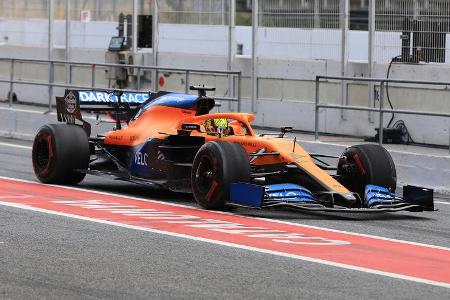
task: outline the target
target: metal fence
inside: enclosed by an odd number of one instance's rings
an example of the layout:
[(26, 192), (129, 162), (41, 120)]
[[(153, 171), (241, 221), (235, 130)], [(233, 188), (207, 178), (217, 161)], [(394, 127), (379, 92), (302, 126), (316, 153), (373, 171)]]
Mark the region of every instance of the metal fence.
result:
[[(1, 45), (13, 45), (37, 47), (46, 46), (51, 35), (52, 46), (59, 47), (64, 47), (67, 34), (71, 42), (70, 48), (106, 48), (111, 37), (117, 34), (117, 21), (120, 13), (131, 14), (133, 10), (133, 1), (125, 0), (1, 0), (0, 5), (0, 27)], [(151, 8), (147, 2), (139, 0), (139, 12), (150, 14)]]
[[(226, 76), (232, 78), (229, 89), (232, 90), (228, 97), (215, 95), (214, 98), (218, 100), (237, 103), (238, 112), (241, 108), (241, 72), (230, 72), (218, 70), (201, 70), (165, 67), (161, 66), (157, 67), (138, 65), (114, 64), (104, 64), (81, 62), (54, 60), (22, 59), (0, 58), (0, 62), (9, 62), (9, 78), (0, 78), (0, 83), (9, 83), (8, 101), (10, 106), (13, 104), (14, 86), (21, 85), (48, 86), (49, 91), (48, 107), (51, 111), (54, 104), (53, 97), (53, 90), (55, 87), (80, 89), (93, 89), (97, 87), (96, 74), (99, 69), (109, 70), (116, 69), (130, 68), (136, 71), (137, 82), (136, 89), (141, 91), (141, 74), (145, 71), (153, 71), (157, 73), (170, 72), (183, 74), (185, 85), (184, 92), (189, 94), (189, 87), (192, 82), (192, 77), (197, 75), (220, 76)], [(47, 80), (31, 79), (26, 80), (17, 78), (15, 69), (18, 63), (47, 65), (48, 76)], [(75, 67), (89, 70), (90, 76), (90, 84), (86, 85), (72, 84), (73, 70)], [(67, 76), (66, 83), (56, 81), (55, 70), (57, 66), (67, 67)], [(119, 91), (122, 89), (108, 87), (101, 87), (102, 90)], [(154, 80), (154, 85), (152, 91), (157, 92), (159, 87)]]
[(283, 1), (273, 0), (261, 0), (259, 3), (259, 26), (266, 27), (302, 28), (332, 28), (336, 29), (340, 28), (339, 1), (327, 0), (287, 0)]
[(291, 0), (280, 1), (272, 0), (260, 0), (258, 3), (258, 14), (257, 18), (258, 22), (258, 35), (256, 43), (257, 51), (257, 55), (267, 57), (282, 57), (310, 59), (330, 59), (339, 61), (341, 52), (345, 42), (341, 34), (341, 28), (346, 24), (343, 4), (346, 4), (348, 0), (341, 1), (339, 0), (305, 0), (301, 1)]
[(229, 21), (230, 1), (228, 0), (158, 0), (159, 10), (159, 14), (158, 18), (160, 23), (181, 24), (215, 25), (228, 25)]
[(398, 55), (403, 62), (421, 62), (450, 63), (449, 35), (450, 31), (450, 1), (446, 0), (392, 0), (388, 1), (380, 0), (376, 0), (375, 17), (375, 30), (383, 34), (377, 35), (375, 43), (376, 50), (375, 55), (375, 61), (385, 61)]
[[(321, 108), (326, 109), (335, 109), (351, 111), (355, 111), (378, 112), (378, 121), (379, 129), (378, 142), (381, 146), (383, 142), (384, 114), (388, 113), (405, 114), (423, 116), (443, 117), (450, 118), (450, 113), (429, 112), (408, 110), (393, 109), (385, 109), (385, 94), (387, 83), (400, 84), (429, 85), (438, 86), (442, 86), (445, 90), (448, 86), (450, 82), (426, 81), (400, 80), (381, 78), (365, 78), (330, 76), (316, 76), (315, 95), (315, 125), (314, 129), (315, 135), (315, 141), (319, 140), (319, 111)], [(342, 105), (320, 104), (320, 82), (323, 80), (336, 80), (341, 81), (343, 80), (356, 82), (379, 83), (380, 95), (378, 108), (368, 107)], [(449, 130), (449, 154), (450, 152), (450, 128)]]
[[(126, 13), (131, 13), (133, 1), (125, 0), (53, 0), (53, 11), (55, 19), (65, 19), (66, 9), (66, 5), (69, 1), (70, 11), (70, 20), (81, 20), (81, 12), (86, 12), (91, 21), (117, 21), (118, 17), (121, 12)], [(47, 19), (49, 10), (50, 0), (2, 0), (0, 3), (0, 18), (11, 19)], [(139, 11), (147, 12), (151, 10), (151, 6), (148, 1), (138, 0)]]
[[(257, 100), (263, 98), (258, 95), (258, 79), (286, 79), (309, 81), (313, 87), (312, 77), (278, 78), (260, 74), (257, 67), (267, 59), (293, 60), (297, 59), (332, 61), (333, 72), (342, 76), (348, 75), (348, 60), (367, 61), (367, 77), (373, 77), (376, 69), (379, 73), (395, 56), (397, 63), (428, 62), (447, 67), (450, 62), (450, 0), (252, 0), (252, 26), (235, 26), (236, 11), (235, 6), (237, 0), (164, 0), (150, 1), (138, 0), (138, 14), (154, 14), (152, 63), (157, 66), (159, 53), (184, 53), (201, 55), (226, 56), (228, 72), (235, 66), (242, 67), (235, 63), (237, 48), (245, 48), (243, 54), (251, 56), (252, 61), (250, 66), (252, 111), (256, 112)], [(92, 48), (92, 44), (82, 44), (86, 41), (97, 42), (96, 48), (106, 50), (109, 38), (116, 33), (116, 18), (120, 12), (131, 13), (136, 1), (122, 0), (72, 0), (69, 15), (74, 24), (68, 35), (72, 41), (71, 45), (66, 44), (66, 61), (71, 59), (67, 53), (74, 47)], [(17, 18), (30, 23), (26, 30), (19, 26), (7, 28), (0, 21), (0, 32), (4, 37), (4, 44), (13, 44), (12, 34), (34, 40), (37, 35), (46, 33), (45, 19), (40, 32), (34, 32), (38, 27), (31, 18), (48, 18), (48, 4), (53, 1), (55, 20), (65, 18), (66, 0), (2, 0), (0, 4), (0, 14), (8, 19)], [(373, 82), (366, 82), (369, 86), (369, 107), (374, 108), (374, 93)], [(80, 24), (81, 11), (90, 11), (92, 22)], [(346, 82), (342, 80), (341, 105), (347, 104)], [(63, 21), (55, 25), (55, 32), (62, 32)], [(61, 38), (65, 34), (55, 34), (55, 40)], [(229, 75), (230, 87), (234, 79)], [(158, 6), (152, 11), (154, 2)], [(394, 65), (393, 72), (400, 66)], [(233, 93), (225, 96), (233, 98)], [(57, 46), (63, 46), (63, 40)], [(38, 42), (46, 40), (42, 37)], [(29, 44), (33, 47), (38, 44)]]
[[(260, 36), (257, 54), (267, 57), (283, 57), (309, 59), (328, 59), (338, 61), (342, 59), (341, 50), (350, 39), (347, 52), (349, 61), (366, 59), (376, 63), (389, 63), (393, 57), (400, 56), (403, 62), (417, 62), (450, 63), (450, 1), (444, 0), (256, 0), (250, 1), (257, 8), (256, 23), (265, 33)], [(89, 48), (106, 47), (107, 40), (115, 33), (119, 13), (129, 14), (133, 12), (133, 0), (1, 0), (0, 5), (0, 18), (6, 21), (19, 20), (30, 22), (26, 26), (10, 23), (4, 25), (0, 24), (0, 32), (3, 36), (3, 44), (15, 44), (35, 46), (39, 43), (45, 44), (47, 27), (45, 23), (38, 24), (37, 20), (43, 21), (48, 18), (51, 3), (56, 32), (63, 32), (63, 24), (57, 21), (66, 19), (74, 23), (70, 31), (71, 39), (78, 41), (73, 43), (71, 47), (85, 47)], [(155, 0), (158, 7), (158, 24), (213, 25), (234, 26), (236, 22), (236, 1), (239, 7), (244, 6), (243, 0)], [(245, 49), (252, 49), (250, 22), (246, 28), (239, 28), (232, 42), (242, 44)], [(154, 1), (137, 0), (137, 13), (142, 14), (153, 14)], [(371, 59), (367, 50), (367, 38), (373, 30), (374, 34), (373, 43), (369, 45), (373, 54)], [(81, 25), (76, 22), (95, 23), (104, 23), (97, 26), (90, 24)], [(342, 31), (346, 31), (347, 39), (343, 39)], [(184, 40), (185, 36), (179, 36), (177, 40)], [(369, 21), (373, 14), (374, 22)], [(95, 39), (101, 41), (95, 45)], [(55, 39), (62, 39), (60, 34)], [(167, 37), (162, 33), (161, 38)], [(63, 41), (56, 44), (63, 45)]]

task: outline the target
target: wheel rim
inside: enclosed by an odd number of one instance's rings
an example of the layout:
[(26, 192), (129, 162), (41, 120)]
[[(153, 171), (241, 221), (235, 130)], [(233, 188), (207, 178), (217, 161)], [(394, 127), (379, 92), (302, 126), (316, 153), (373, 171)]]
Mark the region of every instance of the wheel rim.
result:
[(345, 167), (342, 166), (338, 167), (338, 174), (346, 178), (345, 185), (350, 191), (358, 193), (362, 197), (364, 197), (364, 189), (366, 185), (367, 177), (366, 171), (361, 172), (361, 168), (363, 168), (361, 161), (359, 161), (359, 166), (357, 160), (361, 160), (357, 154), (350, 154), (345, 156)]
[(200, 162), (195, 175), (195, 180), (198, 191), (202, 194), (207, 194), (213, 184), (215, 175), (215, 172), (212, 160), (209, 157), (205, 156), (200, 160)]
[(52, 150), (51, 137), (52, 136), (43, 134), (44, 135), (40, 135), (35, 145), (35, 168), (38, 174), (39, 173), (43, 173), (47, 171), (49, 167), (52, 155)]

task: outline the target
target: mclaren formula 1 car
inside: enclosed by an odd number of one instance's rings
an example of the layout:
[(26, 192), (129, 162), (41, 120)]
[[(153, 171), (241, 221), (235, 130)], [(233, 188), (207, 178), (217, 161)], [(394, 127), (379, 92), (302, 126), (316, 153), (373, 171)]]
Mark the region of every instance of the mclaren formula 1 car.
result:
[[(326, 162), (330, 156), (309, 153), (294, 141), (284, 138), (285, 133), (293, 130), (289, 127), (282, 128), (279, 134), (256, 135), (251, 125), (255, 115), (244, 113), (209, 113), (215, 106), (215, 100), (205, 94), (214, 88), (191, 87), (196, 95), (166, 92), (107, 92), (99, 90), (66, 90), (65, 95), (57, 98), (57, 118), (62, 123), (46, 125), (40, 128), (34, 140), (32, 154), (33, 168), (38, 179), (43, 183), (76, 184), (82, 181), (86, 174), (113, 176), (118, 179), (173, 191), (192, 193), (200, 206), (207, 209), (221, 210), (228, 206), (239, 206), (255, 208), (286, 207), (312, 211), (378, 212), (403, 210), (412, 211), (434, 210), (432, 190), (408, 185), (404, 187), (402, 196), (395, 194), (397, 181), (395, 165), (390, 155), (384, 148), (372, 143), (350, 147), (341, 155), (336, 157), (337, 165), (333, 166)], [(114, 118), (115, 129), (103, 135), (91, 136), (91, 125), (82, 118), (82, 111), (108, 114)]]

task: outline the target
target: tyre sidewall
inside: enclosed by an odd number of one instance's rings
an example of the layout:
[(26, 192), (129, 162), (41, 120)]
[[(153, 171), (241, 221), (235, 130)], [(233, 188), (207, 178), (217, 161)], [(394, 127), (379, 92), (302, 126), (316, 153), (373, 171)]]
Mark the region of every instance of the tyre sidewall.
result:
[[(224, 209), (229, 199), (229, 187), (232, 182), (248, 182), (250, 175), (250, 164), (246, 152), (240, 145), (227, 142), (208, 142), (200, 148), (194, 160), (191, 176), (191, 181), (192, 191), (198, 204), (207, 209)], [(197, 187), (197, 171), (201, 160), (205, 157), (213, 162), (214, 176), (214, 180), (217, 186), (213, 187), (213, 191), (203, 192)]]
[[(364, 198), (365, 188), (366, 184), (372, 184), (388, 188), (393, 192), (395, 191), (397, 179), (395, 165), (389, 152), (381, 146), (372, 144), (364, 144), (362, 145), (356, 145), (348, 148), (343, 155), (347, 157), (347, 160), (354, 160), (354, 155), (357, 155), (364, 169), (365, 174), (358, 174), (358, 176), (354, 176), (345, 180), (344, 185), (350, 190), (357, 193)], [(338, 165), (338, 175), (340, 174), (341, 164), (340, 162)]]
[[(90, 151), (88, 139), (87, 135), (81, 127), (75, 125), (61, 124), (49, 124), (40, 128), (33, 143), (32, 157), (33, 161), (33, 168), (37, 177), (40, 181), (45, 183), (66, 184), (75, 184), (83, 180), (85, 173), (80, 171), (88, 169)], [(48, 149), (51, 149), (52, 154), (46, 167), (44, 170), (39, 170), (36, 164), (38, 143), (44, 140), (48, 141)]]
[[(53, 182), (56, 177), (56, 170), (57, 154), (54, 134), (50, 126), (46, 125), (40, 128), (34, 140), (32, 150), (33, 169), (35, 174), (40, 181), (46, 183)], [(41, 169), (37, 164), (38, 156), (38, 147), (42, 147), (45, 143), (49, 152), (49, 158), (47, 163), (44, 168)]]
[[(194, 159), (192, 176), (191, 174), (192, 191), (198, 203), (203, 207), (210, 209), (220, 209), (224, 204), (224, 190), (223, 186), (226, 184), (224, 180), (224, 173), (226, 173), (226, 165), (224, 166), (223, 156), (224, 157), (222, 149), (217, 146), (216, 142), (210, 142), (201, 147)], [(214, 174), (213, 181), (217, 183), (217, 186), (214, 191), (210, 190), (206, 192), (201, 190), (198, 186), (197, 179), (197, 171), (200, 164), (205, 157), (211, 162)], [(210, 199), (206, 199), (209, 192), (210, 194)]]

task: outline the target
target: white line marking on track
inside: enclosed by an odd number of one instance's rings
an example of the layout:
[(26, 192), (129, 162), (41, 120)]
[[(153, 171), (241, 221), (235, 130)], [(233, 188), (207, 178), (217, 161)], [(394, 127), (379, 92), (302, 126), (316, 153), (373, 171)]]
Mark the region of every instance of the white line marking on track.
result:
[[(284, 221), (279, 220), (255, 217), (251, 217), (239, 215), (239, 217), (250, 219), (258, 219), (270, 222), (285, 224), (294, 226), (311, 228), (333, 232), (347, 234), (349, 235), (367, 237), (382, 240), (397, 242), (405, 244), (414, 245), (450, 251), (450, 248), (446, 247), (428, 244), (414, 242), (378, 236), (367, 234), (358, 233), (341, 230), (333, 229), (322, 227)], [(162, 204), (172, 206), (192, 209), (200, 211), (204, 210), (191, 206), (185, 205), (161, 201), (155, 200), (151, 200), (143, 198), (121, 194), (110, 193), (108, 192), (98, 191), (80, 188), (67, 186), (54, 185), (46, 184), (49, 186), (60, 188), (69, 189), (86, 192), (117, 197), (125, 197), (129, 199)], [(9, 180), (34, 184), (41, 185), (43, 184), (28, 180), (5, 177), (6, 176), (0, 176), (0, 179), (4, 179)], [(236, 214), (228, 212), (214, 211), (216, 213), (226, 215), (230, 215), (235, 216)]]
[(0, 142), (0, 146), (2, 146), (18, 148), (31, 150), (33, 148), (30, 146), (20, 145), (16, 144)]
[(96, 219), (75, 215), (47, 210), (19, 204), (0, 201), (0, 205), (44, 213), (72, 218), (82, 220), (131, 229), (143, 231), (192, 240), (206, 242), (218, 245), (242, 249), (257, 252), (301, 260), (336, 267), (344, 268), (350, 270), (359, 271), (367, 273), (405, 280), (442, 287), (446, 288), (450, 288), (450, 284), (409, 276), (376, 270), (323, 260), (298, 255), (294, 255), (270, 250), (261, 249), (253, 247), (213, 240), (181, 234), (168, 232), (131, 225), (123, 224), (110, 221)]
[(33, 196), (29, 195), (25, 195), (27, 194), (19, 195), (20, 194), (16, 195), (0, 195), (0, 199), (23, 199), (30, 198)]
[[(7, 107), (0, 107), (0, 110), (4, 110), (17, 112), (21, 112), (37, 114), (43, 114), (46, 112), (42, 111), (27, 109), (22, 109)], [(55, 113), (50, 113), (53, 114)]]
[[(19, 112), (35, 114), (44, 115), (49, 115), (56, 116), (57, 114), (57, 113), (53, 111), (51, 112), (39, 110), (26, 109), (22, 109), (11, 107), (1, 107), (0, 105), (0, 110), (4, 110), (8, 111)], [(88, 115), (84, 118), (87, 119), (97, 120), (97, 118), (92, 116), (93, 115)]]
[(441, 204), (450, 205), (450, 202), (435, 201), (434, 200), (435, 205), (437, 202), (437, 204)]

